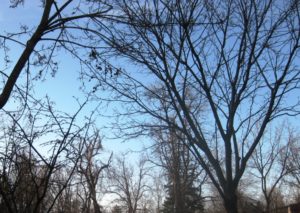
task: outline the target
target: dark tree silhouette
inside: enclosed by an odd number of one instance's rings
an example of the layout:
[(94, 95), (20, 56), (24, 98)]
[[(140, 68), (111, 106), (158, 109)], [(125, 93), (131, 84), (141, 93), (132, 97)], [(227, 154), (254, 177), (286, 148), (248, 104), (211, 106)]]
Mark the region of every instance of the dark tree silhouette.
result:
[[(87, 185), (88, 196), (93, 202), (94, 213), (101, 213), (101, 208), (97, 200), (97, 186), (102, 174), (104, 169), (108, 169), (111, 162), (112, 154), (109, 159), (106, 163), (101, 162), (99, 158), (100, 153), (103, 149), (100, 137), (99, 131), (96, 131), (96, 133), (86, 140), (83, 145), (83, 153), (80, 158), (78, 167), (77, 171), (82, 176), (81, 181), (84, 185), (85, 181)], [(90, 211), (88, 207), (87, 212)]]
[[(2, 111), (1, 116), (7, 121), (1, 124), (0, 168), (0, 179), (1, 183), (0, 192), (1, 204), (5, 206), (6, 212), (14, 213), (17, 212), (30, 212), (37, 213), (42, 211), (49, 212), (55, 209), (55, 205), (62, 193), (67, 187), (72, 177), (76, 170), (78, 162), (81, 156), (84, 142), (90, 134), (89, 129), (92, 124), (91, 120), (87, 120), (83, 125), (79, 126), (74, 122), (85, 104), (79, 105), (78, 110), (73, 115), (57, 112), (49, 102), (34, 102), (35, 106), (34, 108), (25, 109), (22, 114)], [(59, 178), (58, 174), (67, 172), (68, 171), (67, 175), (63, 178)]]
[[(140, 135), (146, 135), (156, 127), (165, 128), (170, 126), (185, 135), (188, 145), (196, 157), (199, 163), (206, 171), (222, 198), (227, 212), (232, 213), (238, 212), (237, 201), (237, 189), (251, 156), (269, 123), (279, 117), (286, 115), (298, 115), (299, 111), (297, 99), (292, 99), (295, 90), (299, 88), (299, 65), (295, 62), (299, 55), (300, 24), (299, 1), (266, 0), (190, 1), (165, 0), (142, 1), (111, 1), (115, 12), (120, 18), (102, 31), (102, 37), (106, 42), (111, 55), (131, 61), (127, 71), (110, 67), (101, 73), (94, 63), (94, 72), (87, 73), (88, 77), (98, 80), (94, 88), (105, 86), (112, 89), (113, 94), (104, 98), (123, 104), (119, 109), (118, 127), (124, 134), (119, 136), (136, 137)], [(117, 78), (107, 78), (105, 74), (111, 70), (121, 75)]]

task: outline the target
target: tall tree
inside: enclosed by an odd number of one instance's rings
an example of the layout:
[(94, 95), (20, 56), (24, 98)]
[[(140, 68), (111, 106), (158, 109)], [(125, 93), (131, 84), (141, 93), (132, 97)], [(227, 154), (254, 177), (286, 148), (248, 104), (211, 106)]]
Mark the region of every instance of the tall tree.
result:
[[(83, 145), (83, 153), (80, 158), (78, 167), (77, 171), (82, 177), (81, 181), (83, 185), (86, 181), (88, 192), (88, 199), (90, 198), (93, 203), (94, 213), (101, 213), (100, 205), (99, 205), (97, 197), (97, 186), (103, 172), (103, 170), (108, 168), (112, 157), (111, 155), (107, 163), (100, 162), (99, 155), (103, 149), (100, 137), (99, 131), (95, 131), (97, 132), (91, 137), (87, 139)], [(89, 210), (86, 211), (89, 212)]]
[[(104, 98), (123, 103), (119, 110), (119, 128), (129, 137), (147, 134), (159, 124), (158, 120), (163, 123), (159, 128), (170, 126), (185, 135), (187, 143), (201, 165), (206, 171), (222, 198), (227, 212), (232, 213), (238, 212), (237, 201), (237, 189), (251, 156), (269, 123), (279, 117), (286, 115), (297, 115), (299, 111), (297, 99), (292, 99), (295, 90), (299, 88), (299, 65), (295, 62), (299, 55), (300, 24), (299, 0), (249, 0), (203, 1), (151, 0), (135, 1), (113, 1), (114, 13), (120, 17), (117, 22), (112, 22), (110, 26), (101, 32), (111, 54), (130, 61), (130, 67), (126, 70), (115, 69), (111, 66), (106, 66), (104, 72), (99, 72), (99, 65), (105, 66), (105, 62), (89, 67), (95, 71), (86, 75), (97, 80), (95, 87), (109, 86), (115, 94)], [(118, 78), (107, 78), (105, 73), (120, 74)], [(126, 121), (123, 116), (130, 116)]]
[[(191, 213), (203, 210), (202, 186), (206, 179), (206, 176), (194, 157), (189, 151), (189, 149), (181, 135), (176, 133), (173, 129), (167, 129), (153, 132), (153, 137), (155, 141), (153, 154), (159, 159), (157, 164), (161, 167), (167, 178), (167, 183), (166, 187), (167, 191), (167, 196), (164, 204), (163, 212), (184, 213), (182, 212)], [(154, 163), (158, 160), (153, 159)]]

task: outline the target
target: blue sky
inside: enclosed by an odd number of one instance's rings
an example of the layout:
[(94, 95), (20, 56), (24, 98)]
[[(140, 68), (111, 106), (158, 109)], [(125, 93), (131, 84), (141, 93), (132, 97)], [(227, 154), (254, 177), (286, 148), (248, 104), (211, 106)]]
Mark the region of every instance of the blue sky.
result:
[[(48, 74), (46, 81), (39, 81), (35, 82), (35, 92), (36, 96), (41, 98), (47, 95), (56, 103), (56, 109), (71, 113), (77, 110), (77, 105), (74, 97), (84, 100), (84, 96), (79, 89), (80, 83), (78, 79), (80, 67), (79, 63), (63, 51), (55, 58), (59, 64), (59, 69), (55, 77), (53, 78)], [(40, 18), (42, 10), (40, 6), (40, 0), (27, 0), (24, 5), (15, 9), (9, 8), (9, 0), (3, 0), (0, 9), (0, 34), (7, 32), (17, 32), (20, 26), (24, 24), (28, 25), (30, 28), (36, 26)], [(113, 151), (116, 156), (118, 152), (125, 152), (129, 149), (137, 151), (143, 148), (142, 140), (135, 140), (121, 144), (119, 140), (111, 140), (104, 137), (109, 136), (110, 131), (102, 130), (102, 134), (104, 138), (103, 143), (104, 147), (108, 152)], [(18, 57), (22, 48), (20, 45), (11, 45), (10, 55), (12, 60), (15, 61)], [(98, 119), (97, 125), (100, 129), (111, 121), (102, 117)], [(90, 110), (98, 103), (94, 103), (86, 108), (85, 115), (88, 115)], [(299, 125), (298, 118), (290, 118), (290, 121), (295, 125)], [(4, 65), (0, 53), (0, 69), (3, 69)], [(299, 96), (297, 94), (289, 100), (293, 101)], [(123, 66), (128, 68), (128, 65), (123, 61)], [(12, 68), (13, 64), (8, 68)]]
[[(79, 89), (80, 83), (78, 80), (80, 67), (78, 61), (74, 60), (71, 56), (62, 51), (55, 59), (59, 62), (59, 69), (54, 79), (48, 74), (46, 81), (39, 81), (35, 82), (35, 93), (37, 97), (45, 97), (47, 94), (56, 104), (56, 108), (62, 111), (73, 113), (75, 111), (77, 105), (74, 97), (80, 98), (82, 100), (85, 98)], [(29, 28), (36, 26), (40, 18), (42, 11), (40, 0), (27, 0), (24, 5), (17, 8), (9, 8), (9, 0), (4, 0), (0, 9), (0, 33), (7, 32), (17, 32), (20, 26), (24, 24), (28, 25)], [(142, 148), (140, 141), (134, 141), (120, 144), (119, 142), (108, 140), (104, 140), (104, 146), (110, 150), (126, 151), (129, 148), (137, 150)], [(18, 45), (11, 45), (10, 54), (14, 62), (17, 59), (22, 48)], [(100, 129), (110, 121), (105, 118), (99, 118), (98, 125)], [(291, 122), (298, 126), (299, 123), (297, 118), (291, 118)], [(86, 111), (86, 115), (96, 105), (89, 105)], [(294, 101), (299, 94), (295, 94), (295, 96), (290, 98), (290, 101)], [(3, 68), (2, 60), (0, 57), (0, 69)], [(104, 136), (110, 133), (103, 130), (103, 134)], [(123, 65), (126, 69), (126, 63), (124, 60)], [(11, 67), (13, 66), (13, 62)]]
[[(78, 62), (63, 50), (55, 58), (59, 65), (58, 72), (54, 78), (48, 75), (45, 81), (36, 81), (34, 84), (34, 93), (37, 97), (42, 98), (46, 96), (49, 96), (51, 100), (55, 102), (56, 109), (65, 112), (71, 113), (76, 111), (78, 106), (74, 98), (75, 97), (83, 101), (85, 97), (79, 88), (80, 86), (79, 76), (80, 66)], [(4, 0), (0, 8), (0, 34), (4, 34), (6, 32), (18, 32), (20, 26), (26, 24), (31, 29), (38, 24), (42, 11), (40, 0), (35, 0), (25, 1), (25, 4), (15, 8), (9, 8), (9, 0)], [(121, 143), (117, 140), (113, 140), (105, 139), (105, 136), (109, 135), (109, 133), (102, 129), (102, 134), (104, 138), (103, 142), (104, 148), (115, 153), (122, 152), (126, 152), (128, 149), (133, 150), (141, 150), (143, 146), (140, 140), (138, 141), (133, 141), (125, 143)], [(22, 46), (10, 43), (10, 49), (9, 53), (12, 61), (11, 65), (8, 67), (7, 72), (10, 71), (22, 50)], [(100, 129), (111, 121), (102, 117), (97, 120), (97, 124)], [(98, 104), (94, 102), (86, 107), (82, 115), (88, 115), (90, 111)], [(0, 54), (0, 68), (2, 71), (5, 67), (3, 61), (3, 55)]]

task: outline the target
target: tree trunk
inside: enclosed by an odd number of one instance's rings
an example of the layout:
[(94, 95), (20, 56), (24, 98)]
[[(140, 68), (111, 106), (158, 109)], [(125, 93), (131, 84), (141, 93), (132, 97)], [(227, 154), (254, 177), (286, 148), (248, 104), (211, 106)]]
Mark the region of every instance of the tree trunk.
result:
[(92, 188), (92, 198), (93, 202), (94, 210), (95, 213), (102, 213), (100, 209), (100, 207), (97, 201), (96, 194), (96, 192), (94, 188)]
[(238, 213), (238, 206), (237, 197), (235, 193), (233, 192), (229, 194), (224, 200), (224, 204), (226, 211), (226, 213)]
[(132, 206), (130, 204), (128, 211), (128, 213), (134, 213), (135, 212)]
[(270, 198), (267, 198), (266, 201), (266, 212), (270, 212), (271, 208), (269, 207), (271, 206), (270, 203), (271, 205)]
[(102, 213), (99, 205), (97, 202), (98, 201), (93, 199), (94, 211), (96, 213)]

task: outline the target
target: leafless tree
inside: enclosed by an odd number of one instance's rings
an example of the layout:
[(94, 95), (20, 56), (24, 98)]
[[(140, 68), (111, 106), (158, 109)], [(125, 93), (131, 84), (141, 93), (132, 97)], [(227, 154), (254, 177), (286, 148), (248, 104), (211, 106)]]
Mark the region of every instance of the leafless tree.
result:
[[(1, 117), (6, 120), (1, 127), (1, 174), (0, 174), (2, 186), (0, 190), (1, 200), (4, 205), (7, 212), (50, 212), (54, 207), (59, 197), (66, 188), (74, 173), (78, 163), (83, 147), (83, 141), (87, 138), (90, 133), (91, 120), (87, 120), (82, 126), (77, 125), (75, 121), (85, 104), (80, 104), (77, 111), (72, 115), (61, 113), (55, 110), (50, 102), (35, 101), (20, 113), (20, 111), (14, 112), (3, 111)], [(65, 179), (58, 178), (57, 174), (62, 173), (68, 169), (68, 175)], [(32, 103), (29, 99), (27, 104)]]
[[(108, 13), (112, 8), (103, 1), (77, 0), (58, 1), (54, 0), (44, 0), (32, 2), (21, 0), (10, 0), (11, 8), (16, 8), (23, 4), (37, 4), (41, 11), (40, 22), (35, 26), (30, 23), (22, 23), (21, 27), (13, 32), (5, 29), (0, 29), (0, 51), (4, 62), (0, 69), (1, 83), (0, 100), (1, 118), (3, 125), (3, 131), (0, 137), (7, 143), (1, 147), (2, 161), (1, 176), (3, 184), (7, 186), (1, 189), (1, 202), (5, 204), (8, 212), (38, 212), (43, 208), (43, 212), (56, 211), (58, 199), (62, 198), (63, 193), (66, 200), (72, 197), (70, 182), (79, 162), (84, 143), (90, 135), (91, 120), (82, 119), (83, 125), (77, 125), (78, 114), (86, 104), (79, 104), (78, 110), (73, 115), (56, 111), (50, 101), (43, 102), (34, 98), (32, 92), (34, 80), (45, 79), (50, 73), (53, 77), (59, 68), (59, 63), (56, 56), (61, 54), (61, 50), (70, 54), (80, 62), (87, 56), (93, 58), (94, 51), (100, 47), (99, 42), (94, 42), (93, 35), (97, 34), (98, 27), (92, 23), (103, 21), (108, 17)], [(21, 206), (16, 203), (17, 199), (15, 190), (21, 187), (20, 183), (24, 184), (28, 179), (21, 179), (25, 169), (28, 174), (28, 178), (33, 182), (35, 193), (27, 192), (26, 202)], [(21, 105), (15, 112), (8, 107), (4, 107), (12, 95), (15, 102)], [(10, 49), (20, 50), (20, 55), (15, 56)], [(18, 165), (24, 163), (29, 165), (23, 169)], [(19, 150), (25, 150), (23, 155), (19, 154)], [(14, 172), (8, 172), (12, 167)], [(22, 181), (16, 182), (19, 177)]]
[[(280, 0), (255, 0), (201, 1), (153, 0), (135, 1), (113, 1), (114, 13), (120, 16), (119, 20), (102, 31), (102, 38), (107, 42), (109, 54), (129, 61), (130, 65), (127, 70), (106, 66), (105, 72), (99, 72), (100, 67), (105, 65), (105, 61), (90, 66), (95, 71), (86, 75), (96, 81), (95, 88), (105, 86), (111, 88), (114, 94), (103, 98), (120, 103), (118, 124), (119, 130), (126, 131), (124, 136), (133, 137), (140, 135), (146, 135), (158, 125), (158, 120), (163, 123), (159, 128), (170, 126), (185, 135), (191, 149), (222, 197), (227, 213), (238, 213), (237, 200), (237, 189), (251, 156), (269, 123), (282, 115), (299, 115), (297, 98), (292, 99), (293, 91), (299, 89), (299, 65), (295, 62), (299, 55), (299, 41), (300, 37), (299, 22), (299, 0), (284, 1)], [(117, 74), (118, 78), (107, 78), (105, 73)]]
[(202, 188), (206, 180), (207, 175), (199, 165), (187, 146), (184, 138), (173, 129), (163, 130), (156, 130), (152, 133), (155, 143), (152, 156), (155, 156), (152, 162), (160, 167), (165, 174), (168, 182), (166, 185), (168, 189), (167, 197), (164, 204), (165, 212), (169, 212), (171, 207), (173, 213), (189, 212), (193, 212), (196, 210), (202, 210), (203, 206)]
[[(51, 212), (56, 213), (64, 212), (65, 213), (79, 212), (83, 212), (81, 207), (82, 203), (80, 199), (76, 196), (77, 185), (75, 181), (76, 175), (74, 175), (73, 171), (67, 168), (62, 167), (59, 173), (55, 173), (53, 179), (55, 182), (62, 183), (66, 183), (66, 185), (58, 184), (51, 186), (49, 190), (54, 194), (58, 191), (62, 190)], [(47, 199), (44, 200), (47, 202)]]
[(146, 166), (146, 162), (143, 158), (139, 161), (137, 166), (133, 167), (130, 163), (128, 163), (125, 157), (127, 155), (124, 155), (120, 157), (120, 156), (116, 159), (116, 163), (111, 167), (109, 173), (109, 178), (111, 181), (110, 188), (109, 192), (116, 195), (118, 197), (116, 200), (119, 204), (123, 204), (127, 209), (127, 213), (137, 213), (138, 208), (140, 208), (140, 202), (142, 198), (149, 189), (148, 185), (146, 184), (148, 169)]
[[(107, 169), (111, 163), (112, 155), (111, 155), (106, 163), (100, 162), (99, 156), (103, 150), (101, 141), (99, 131), (98, 130), (92, 137), (87, 139), (83, 145), (83, 153), (80, 159), (78, 168), (78, 172), (82, 178), (81, 177), (81, 182), (87, 184), (88, 192), (87, 198), (92, 200), (93, 204), (94, 212), (97, 213), (101, 213), (100, 205), (98, 204), (97, 193), (97, 187), (99, 179), (100, 179), (104, 169)], [(87, 212), (91, 212), (88, 209)]]
[(292, 190), (296, 191), (294, 193), (295, 198), (294, 199), (299, 202), (300, 179), (300, 160), (299, 156), (300, 146), (299, 141), (300, 143), (299, 137), (299, 133), (295, 130), (297, 129), (291, 129), (290, 131), (289, 129), (290, 138), (290, 142), (288, 148), (289, 154), (289, 160), (288, 158), (287, 166), (290, 171), (290, 173), (285, 177), (284, 181), (287, 186), (291, 188), (290, 190), (291, 192), (292, 195)]
[(265, 200), (266, 208), (266, 212), (269, 212), (275, 206), (271, 202), (275, 201), (272, 194), (281, 184), (285, 176), (286, 176), (292, 171), (288, 164), (290, 156), (289, 147), (292, 142), (293, 138), (290, 129), (286, 124), (281, 125), (273, 131), (271, 129), (265, 133), (255, 150), (250, 161), (249, 166), (250, 171), (254, 177), (256, 177), (260, 183), (261, 188), (263, 196)]
[(156, 213), (160, 213), (162, 208), (163, 201), (166, 193), (165, 192), (165, 184), (166, 186), (165, 175), (164, 176), (163, 172), (151, 172), (151, 174), (149, 174), (151, 178), (151, 183), (149, 187), (151, 190), (150, 195), (152, 198), (154, 205), (154, 212)]

